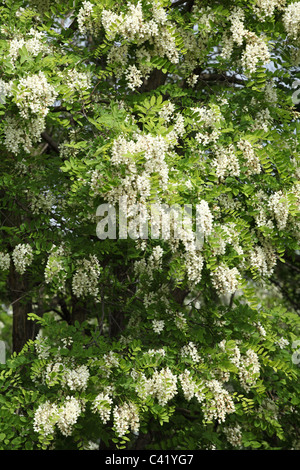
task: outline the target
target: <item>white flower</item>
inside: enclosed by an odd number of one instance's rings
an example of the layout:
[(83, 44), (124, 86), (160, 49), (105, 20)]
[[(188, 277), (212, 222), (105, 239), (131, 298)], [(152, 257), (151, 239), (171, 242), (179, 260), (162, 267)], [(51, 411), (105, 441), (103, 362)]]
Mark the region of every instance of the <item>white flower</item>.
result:
[(216, 157), (212, 164), (216, 169), (216, 175), (222, 180), (227, 176), (240, 176), (240, 168), (239, 161), (235, 153), (232, 143), (228, 148), (221, 147), (216, 149)]
[(276, 342), (276, 343), (279, 347), (280, 349), (284, 349), (286, 345), (287, 346), (289, 343), (289, 341), (282, 337), (277, 341)]
[(5, 271), (9, 269), (10, 265), (10, 255), (7, 253), (0, 252), (0, 270)]
[(289, 203), (286, 197), (281, 190), (270, 196), (270, 197), (268, 205), (272, 212), (274, 213), (278, 228), (281, 230), (285, 228), (287, 224), (289, 213)]
[(145, 400), (149, 396), (156, 397), (160, 405), (164, 406), (170, 400), (177, 394), (177, 376), (167, 367), (159, 371), (155, 369), (153, 376), (150, 378), (148, 380), (144, 374), (140, 374), (137, 378), (136, 390), (137, 394), (141, 399)]
[(34, 214), (37, 214), (41, 212), (46, 213), (51, 213), (53, 207), (56, 202), (56, 198), (55, 197), (49, 189), (48, 191), (42, 192), (38, 195), (33, 194), (29, 195), (30, 201), (30, 205), (31, 209)]
[(119, 406), (114, 407), (113, 412), (114, 422), (114, 426), (117, 436), (121, 437), (125, 435), (129, 429), (134, 433), (138, 433), (140, 424), (139, 419), (138, 406), (131, 402), (126, 402)]
[(232, 446), (237, 447), (241, 446), (242, 444), (242, 435), (241, 428), (238, 424), (235, 426), (231, 426), (224, 428), (224, 432), (228, 441)]
[(232, 40), (238, 45), (242, 45), (243, 39), (246, 33), (246, 30), (244, 26), (244, 13), (242, 9), (238, 7), (239, 8), (234, 8), (230, 16), (231, 25), (230, 30), (232, 34)]
[(32, 114), (37, 116), (44, 117), (48, 114), (49, 106), (53, 105), (57, 94), (54, 87), (48, 82), (43, 72), (40, 71), (38, 74), (30, 75), (20, 79), (17, 86), (16, 103), (20, 110), (20, 116), (26, 119), (30, 118)]
[(63, 405), (59, 409), (59, 413), (57, 421), (57, 425), (61, 432), (65, 436), (69, 436), (72, 434), (73, 428), (77, 421), (83, 409), (81, 402), (75, 397), (68, 396), (65, 401)]
[(135, 90), (135, 89), (140, 87), (143, 83), (143, 76), (141, 71), (134, 65), (130, 65), (125, 75), (128, 82), (128, 85), (130, 89)]
[(85, 390), (87, 386), (88, 380), (90, 375), (88, 367), (85, 365), (81, 365), (73, 369), (68, 368), (64, 373), (63, 376), (63, 380), (70, 390)]
[(54, 427), (57, 421), (59, 411), (57, 405), (51, 403), (47, 400), (46, 402), (40, 405), (35, 412), (34, 417), (33, 426), (33, 430), (44, 435), (49, 435), (54, 433)]
[(75, 273), (72, 280), (72, 287), (74, 294), (78, 297), (89, 295), (96, 297), (98, 296), (98, 288), (97, 283), (101, 272), (101, 268), (98, 259), (94, 256), (90, 255), (90, 259), (84, 259), (79, 263)]
[(91, 19), (91, 15), (93, 11), (93, 4), (87, 0), (83, 1), (82, 6), (79, 11), (77, 18), (78, 26), (78, 28), (81, 34), (84, 34), (90, 31), (93, 31), (93, 24)]
[(4, 122), (4, 133), (5, 137), (4, 144), (7, 149), (15, 154), (19, 153), (20, 147), (23, 148), (26, 153), (30, 153), (33, 144), (41, 140), (41, 134), (45, 128), (45, 118), (42, 116), (32, 116), (30, 120), (25, 121), (17, 117), (12, 117), (8, 116)]
[(31, 265), (33, 258), (33, 251), (30, 245), (28, 244), (18, 244), (14, 249), (12, 255), (13, 261), (17, 272), (18, 272), (23, 275), (25, 271), (26, 271), (27, 267)]
[(266, 40), (262, 37), (258, 37), (253, 33), (247, 32), (246, 36), (247, 42), (245, 50), (242, 55), (241, 61), (245, 71), (249, 70), (250, 74), (255, 72), (260, 62), (264, 64), (268, 63), (271, 58), (270, 54)]
[(288, 35), (295, 39), (299, 36), (300, 30), (300, 2), (296, 2), (289, 4), (285, 9), (283, 17), (283, 22), (286, 32), (287, 30)]
[(220, 423), (225, 421), (226, 415), (235, 411), (235, 406), (233, 401), (228, 391), (224, 389), (219, 381), (214, 379), (206, 382), (206, 386), (210, 389), (213, 394), (213, 398), (204, 404), (203, 403), (203, 408), (204, 416), (206, 421), (212, 421), (215, 419)]
[(64, 263), (64, 258), (65, 252), (62, 246), (58, 247), (54, 246), (53, 247), (50, 254), (49, 254), (45, 270), (45, 279), (46, 283), (50, 283), (54, 281), (59, 281), (59, 288), (63, 290), (67, 274), (65, 270)]
[(201, 403), (205, 398), (205, 396), (203, 392), (204, 386), (204, 384), (201, 380), (198, 384), (191, 376), (191, 372), (189, 370), (185, 369), (184, 373), (180, 374), (179, 378), (185, 399), (189, 401), (195, 396), (199, 403)]
[(110, 418), (111, 412), (111, 406), (113, 402), (113, 401), (109, 395), (109, 394), (101, 392), (103, 393), (98, 394), (94, 400), (92, 404), (92, 411), (99, 414), (103, 423), (106, 424)]
[(242, 387), (247, 391), (253, 386), (254, 386), (258, 378), (260, 370), (260, 365), (259, 361), (258, 356), (251, 348), (246, 352), (245, 356), (241, 356), (239, 366), (239, 376)]
[(204, 236), (210, 235), (212, 231), (213, 217), (208, 204), (205, 200), (201, 200), (201, 201), (196, 207), (196, 214), (197, 220), (196, 218), (196, 223), (199, 224), (199, 227)]
[(255, 174), (259, 174), (261, 171), (261, 165), (259, 159), (255, 154), (254, 150), (251, 143), (248, 141), (244, 139), (242, 139), (237, 143), (237, 147), (242, 151), (248, 167), (245, 173), (247, 175)]
[(16, 61), (19, 55), (19, 50), (24, 46), (30, 54), (35, 57), (41, 52), (45, 53), (49, 53), (50, 49), (46, 43), (42, 41), (45, 37), (44, 32), (38, 31), (33, 28), (31, 28), (26, 38), (21, 37), (19, 38), (13, 38), (10, 42), (9, 56), (13, 65), (15, 65), (15, 61)]
[(276, 256), (274, 250), (270, 247), (266, 246), (264, 247), (256, 245), (253, 249), (249, 254), (249, 258), (251, 267), (258, 270), (261, 275), (269, 277), (273, 273), (274, 267), (276, 264)]
[(231, 269), (224, 265), (219, 265), (215, 271), (211, 273), (213, 286), (215, 287), (219, 295), (222, 294), (232, 294), (238, 289), (240, 274), (236, 267)]
[(181, 356), (184, 357), (189, 357), (191, 358), (193, 362), (197, 363), (200, 361), (200, 357), (196, 347), (194, 343), (193, 342), (189, 342), (189, 343), (181, 348)]
[(164, 327), (165, 324), (163, 320), (153, 320), (152, 322), (152, 326), (155, 333), (159, 334), (163, 331)]

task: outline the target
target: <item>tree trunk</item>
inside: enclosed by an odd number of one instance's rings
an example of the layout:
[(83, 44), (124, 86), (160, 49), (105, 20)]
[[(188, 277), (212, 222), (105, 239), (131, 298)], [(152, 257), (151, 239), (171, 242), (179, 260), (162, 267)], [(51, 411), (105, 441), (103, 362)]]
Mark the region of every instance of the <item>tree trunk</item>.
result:
[(11, 300), (13, 311), (13, 321), (12, 344), (12, 348), (13, 352), (19, 353), (25, 344), (30, 339), (34, 339), (38, 331), (38, 326), (27, 318), (28, 314), (32, 312), (32, 304), (29, 292), (29, 288), (26, 274), (21, 276), (13, 267), (11, 267), (9, 285)]

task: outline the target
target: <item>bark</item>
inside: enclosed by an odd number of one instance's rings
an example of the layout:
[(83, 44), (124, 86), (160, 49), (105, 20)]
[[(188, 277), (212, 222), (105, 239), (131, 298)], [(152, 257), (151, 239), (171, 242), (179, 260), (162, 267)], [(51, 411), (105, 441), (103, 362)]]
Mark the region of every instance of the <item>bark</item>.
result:
[(13, 312), (13, 331), (12, 346), (13, 352), (19, 353), (27, 341), (31, 339), (34, 339), (38, 331), (38, 326), (32, 321), (27, 319), (28, 314), (32, 312), (32, 303), (29, 291), (30, 291), (26, 275), (21, 275), (12, 267), (11, 267), (9, 279), (9, 287)]

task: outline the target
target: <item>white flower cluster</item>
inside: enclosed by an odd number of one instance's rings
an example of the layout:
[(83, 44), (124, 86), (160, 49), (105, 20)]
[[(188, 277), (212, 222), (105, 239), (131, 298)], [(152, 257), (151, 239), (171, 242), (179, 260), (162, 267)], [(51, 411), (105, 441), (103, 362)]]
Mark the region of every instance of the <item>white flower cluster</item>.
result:
[(69, 368), (68, 368), (64, 371), (63, 378), (67, 387), (71, 390), (85, 390), (87, 386), (88, 380), (90, 375), (88, 367), (85, 365), (81, 365), (71, 369)]
[(163, 331), (165, 324), (166, 323), (162, 320), (159, 320), (155, 319), (152, 321), (152, 325), (153, 331), (158, 334), (159, 334)]
[(237, 424), (236, 426), (231, 426), (224, 428), (224, 430), (223, 431), (226, 436), (227, 439), (230, 444), (235, 447), (240, 447), (242, 444), (242, 434), (240, 425)]
[(113, 412), (114, 424), (114, 428), (118, 436), (121, 437), (125, 435), (129, 429), (134, 433), (138, 433), (140, 425), (139, 418), (139, 413), (137, 405), (131, 402), (126, 402), (121, 405), (114, 407)]
[(283, 22), (285, 29), (290, 37), (293, 39), (297, 39), (299, 37), (300, 29), (300, 2), (296, 2), (289, 4), (285, 9), (283, 17)]
[(241, 61), (245, 71), (249, 70), (250, 74), (254, 73), (256, 71), (257, 67), (260, 63), (264, 64), (269, 63), (271, 58), (269, 49), (265, 39), (262, 37), (258, 37), (255, 33), (247, 32), (246, 34), (247, 42), (245, 50), (242, 55)]
[(162, 267), (162, 262), (163, 250), (159, 245), (153, 248), (152, 253), (147, 260), (143, 259), (135, 261), (134, 266), (134, 271), (136, 276), (139, 277), (143, 275), (147, 281), (145, 282), (150, 283), (154, 278), (154, 273)]
[(47, 401), (40, 405), (35, 412), (33, 425), (34, 431), (35, 431), (44, 435), (50, 435), (54, 433), (54, 428), (57, 421), (59, 412), (58, 411), (58, 406)]
[(273, 119), (268, 108), (265, 108), (258, 112), (255, 117), (254, 120), (255, 121), (251, 128), (252, 131), (259, 130), (263, 130), (268, 133), (269, 129), (269, 128), (272, 123)]
[(252, 144), (248, 141), (244, 139), (242, 139), (237, 143), (237, 147), (241, 150), (246, 161), (247, 167), (248, 167), (245, 173), (247, 175), (257, 174), (261, 173), (261, 166), (259, 158), (256, 155), (253, 148)]
[(91, 18), (91, 15), (93, 11), (93, 4), (87, 0), (83, 1), (82, 6), (79, 11), (77, 18), (78, 26), (78, 28), (81, 34), (84, 34), (90, 31), (93, 31), (94, 27), (94, 25)]
[[(146, 15), (152, 17), (146, 19), (143, 9), (141, 0), (135, 5), (129, 1), (127, 4), (127, 9), (126, 13), (116, 13), (111, 10), (103, 9), (101, 17), (101, 22), (107, 36), (110, 41), (114, 41), (109, 57), (110, 64), (116, 59), (115, 63), (122, 67), (116, 70), (116, 76), (119, 77), (125, 72), (125, 76), (128, 80), (129, 86), (133, 90), (141, 85), (144, 79), (148, 79), (153, 66), (150, 64), (151, 60), (151, 56), (167, 57), (172, 63), (178, 63), (179, 59), (179, 52), (176, 45), (175, 35), (176, 31), (173, 25), (169, 20), (166, 12), (159, 2), (149, 2)], [(125, 69), (128, 61), (128, 52), (127, 43), (133, 42), (139, 45), (134, 65), (131, 65)], [(88, 29), (92, 29), (90, 23), (91, 13), (85, 9), (87, 12), (87, 23), (83, 23), (82, 32), (86, 29), (86, 24), (88, 24)], [(120, 40), (118, 46), (116, 40), (118, 36), (125, 41), (124, 45)], [(143, 44), (149, 41), (151, 48), (143, 47)], [(95, 31), (101, 25), (95, 25), (94, 27)]]
[[(69, 92), (70, 91), (74, 92), (77, 91), (82, 91), (91, 87), (91, 78), (89, 74), (87, 73), (80, 72), (74, 68), (73, 69), (67, 70), (58, 74), (62, 79), (64, 84), (67, 85), (68, 89), (68, 94)], [(72, 98), (67, 97), (68, 101), (72, 103)]]
[(105, 365), (105, 366), (100, 369), (104, 370), (102, 371), (106, 373), (107, 377), (111, 374), (112, 370), (110, 369), (119, 367), (119, 359), (117, 354), (112, 351), (108, 352), (110, 353), (104, 354), (103, 358)]
[(45, 117), (49, 110), (49, 106), (53, 105), (57, 94), (54, 87), (48, 82), (44, 73), (40, 71), (38, 74), (29, 75), (23, 78), (21, 77), (17, 86), (16, 101), (20, 111), (20, 116), (26, 119), (30, 118), (32, 114), (38, 116)]
[(64, 404), (60, 406), (54, 403), (47, 401), (39, 406), (35, 412), (33, 425), (34, 431), (44, 435), (50, 435), (54, 433), (55, 425), (56, 425), (64, 436), (70, 436), (74, 426), (83, 410), (83, 407), (80, 401), (74, 397), (68, 396), (65, 400)]
[(177, 328), (181, 331), (185, 331), (187, 326), (187, 320), (183, 313), (181, 312), (176, 312), (174, 316), (174, 322)]
[(8, 116), (4, 122), (4, 133), (5, 137), (4, 144), (7, 149), (12, 152), (16, 154), (18, 153), (21, 146), (26, 153), (30, 153), (33, 143), (38, 142), (41, 138), (41, 134), (45, 128), (45, 120), (43, 117), (39, 116), (32, 118), (26, 122), (18, 117), (12, 117)]
[(189, 370), (185, 369), (185, 371), (179, 375), (179, 378), (181, 386), (185, 399), (189, 401), (193, 398), (196, 397), (196, 398), (200, 404), (205, 398), (205, 394), (203, 393), (203, 389), (205, 388), (204, 384), (202, 381), (198, 383), (191, 377), (191, 373)]
[[(252, 386), (254, 386), (259, 376), (260, 370), (260, 365), (258, 356), (251, 348), (247, 350), (245, 355), (242, 355), (238, 346), (236, 344), (235, 347), (230, 349), (228, 352), (230, 362), (231, 362), (237, 367), (238, 371), (239, 379), (242, 387), (248, 392)], [(219, 344), (219, 345), (224, 352), (226, 349), (226, 340)], [(264, 335), (266, 331), (262, 330), (262, 334)]]
[[(197, 113), (197, 120), (194, 120), (194, 124), (196, 128), (199, 127), (199, 123), (201, 123), (201, 131), (197, 131), (195, 136), (195, 140), (201, 144), (206, 145), (214, 143), (218, 140), (221, 133), (220, 126), (219, 126), (222, 116), (219, 106), (214, 104), (209, 107), (205, 106), (193, 108), (190, 109), (195, 113)], [(209, 130), (204, 133), (203, 129), (207, 128)]]
[(0, 270), (3, 271), (9, 270), (10, 264), (10, 255), (8, 253), (0, 252)]
[[(215, 224), (213, 233), (211, 237), (209, 242), (211, 246), (212, 252), (215, 255), (225, 255), (227, 245), (231, 245), (239, 255), (243, 255), (243, 248), (239, 244), (239, 232), (237, 231), (234, 223), (231, 222), (226, 224)], [(233, 210), (237, 210), (238, 206), (229, 202), (228, 200), (221, 198), (220, 201), (222, 205), (225, 209)]]
[(264, 91), (266, 100), (270, 103), (273, 104), (277, 102), (278, 101), (278, 97), (276, 88), (274, 85), (274, 81), (268, 81), (265, 86)]
[(214, 379), (206, 382), (206, 385), (213, 394), (213, 398), (205, 403), (203, 407), (204, 416), (206, 421), (211, 421), (216, 420), (220, 423), (225, 421), (227, 414), (233, 413), (235, 410), (235, 406), (233, 401), (228, 391), (224, 389), (221, 383), (217, 380)]
[(276, 264), (276, 256), (274, 251), (271, 247), (267, 246), (262, 247), (258, 245), (251, 250), (249, 258), (250, 263), (251, 267), (257, 270), (260, 274), (260, 275), (268, 277), (272, 275), (274, 268)]
[(33, 144), (41, 139), (41, 134), (45, 128), (45, 118), (49, 110), (49, 106), (53, 105), (57, 94), (53, 86), (49, 84), (43, 72), (39, 72), (38, 74), (28, 75), (20, 79), (16, 89), (10, 88), (9, 96), (13, 96), (20, 111), (18, 116), (8, 116), (4, 123), (5, 144), (6, 148), (14, 153), (18, 153), (20, 145), (28, 154)]
[(142, 7), (140, 0), (136, 5), (129, 3), (127, 5), (129, 11), (125, 14), (123, 13), (117, 14), (109, 10), (103, 10), (102, 15), (102, 24), (104, 28), (106, 33), (110, 40), (114, 40), (117, 34), (119, 34), (125, 38), (129, 40), (133, 40), (136, 38), (142, 38), (146, 35), (150, 35), (148, 29), (144, 22)]
[(273, 213), (275, 217), (278, 228), (281, 230), (285, 228), (287, 224), (289, 213), (289, 202), (286, 197), (281, 190), (277, 192), (270, 196), (268, 205), (270, 209)]
[(15, 267), (16, 271), (20, 273), (20, 274), (24, 274), (24, 273), (29, 265), (30, 266), (33, 260), (33, 251), (30, 245), (28, 244), (18, 244), (14, 249), (12, 253), (12, 257)]
[(23, 37), (17, 38), (13, 38), (10, 42), (10, 47), (8, 56), (9, 56), (13, 65), (15, 65), (15, 61), (16, 61), (19, 55), (21, 48), (25, 47), (30, 54), (35, 57), (41, 52), (45, 53), (49, 53), (50, 49), (48, 45), (44, 42), (45, 36), (44, 32), (38, 31), (33, 28), (31, 28), (26, 39)]
[(241, 354), (239, 347), (237, 345), (230, 351), (229, 358), (230, 362), (232, 362), (237, 368), (240, 366)]
[(212, 163), (212, 165), (216, 170), (216, 175), (222, 180), (228, 176), (240, 176), (240, 168), (239, 161), (235, 153), (234, 145), (230, 144), (227, 148), (223, 147), (216, 148), (215, 155), (216, 153), (216, 157)]
[(242, 45), (243, 41), (243, 39), (247, 31), (245, 28), (244, 23), (245, 18), (244, 11), (239, 7), (235, 7), (232, 12), (229, 18), (231, 22), (230, 30), (232, 35), (232, 40), (238, 45)]
[(59, 381), (63, 388), (68, 388), (73, 391), (78, 390), (78, 391), (85, 390), (87, 386), (88, 380), (90, 375), (89, 370), (86, 365), (82, 365), (72, 368), (68, 367), (62, 362), (48, 363), (46, 369), (44, 376), (45, 383), (49, 386), (53, 385)]
[(147, 379), (143, 373), (139, 378), (136, 387), (136, 392), (140, 398), (145, 399), (149, 396), (156, 397), (160, 405), (164, 406), (170, 400), (177, 394), (177, 376), (167, 367), (159, 371), (155, 370), (153, 375), (151, 378)]
[(149, 40), (154, 46), (154, 56), (167, 56), (172, 63), (177, 63), (179, 59), (179, 55), (177, 50), (174, 36), (170, 22), (164, 9), (158, 5), (152, 5), (152, 18), (148, 20), (145, 19), (142, 7), (142, 2), (138, 1), (136, 5), (129, 3), (127, 5), (127, 13), (123, 13), (117, 14), (110, 10), (103, 10), (102, 15), (102, 24), (109, 39), (114, 41), (117, 35), (119, 35), (128, 41), (137, 41), (140, 45)]
[(40, 329), (36, 337), (34, 345), (35, 345), (35, 350), (39, 359), (46, 359), (49, 357), (50, 353), (51, 346), (48, 342), (48, 338), (47, 337), (43, 337), (43, 333)]
[(191, 358), (192, 361), (196, 363), (200, 362), (200, 357), (197, 349), (194, 343), (193, 342), (189, 342), (189, 343), (181, 348), (181, 356)]
[(185, 261), (185, 267), (188, 280), (191, 284), (197, 284), (201, 281), (203, 265), (204, 265), (204, 259), (200, 252), (192, 246), (186, 246)]
[(64, 287), (67, 274), (65, 270), (63, 259), (64, 260), (65, 251), (63, 246), (58, 246), (60, 247), (53, 246), (49, 255), (45, 269), (45, 279), (46, 283), (50, 283), (54, 281), (59, 281), (59, 289), (63, 289)]
[(162, 348), (158, 349), (152, 349), (148, 350), (145, 354), (146, 354), (152, 357), (158, 355), (161, 357), (164, 357), (166, 353), (164, 349)]
[(53, 207), (56, 202), (56, 198), (50, 190), (47, 191), (43, 193), (44, 192), (42, 192), (38, 195), (33, 194), (29, 196), (30, 198), (30, 207), (33, 213), (37, 214), (41, 212), (46, 213), (51, 213)]
[(260, 365), (257, 354), (251, 349), (246, 351), (245, 356), (241, 356), (240, 360), (239, 369), (239, 377), (241, 385), (246, 391), (249, 391), (251, 387), (255, 385), (256, 382), (259, 375), (260, 369)]
[(57, 423), (58, 428), (64, 436), (69, 436), (72, 434), (73, 428), (83, 410), (83, 407), (81, 403), (77, 398), (71, 396), (67, 396), (65, 401), (62, 407), (59, 408), (59, 415)]
[(110, 396), (106, 392), (106, 394), (102, 392), (102, 393), (98, 394), (94, 400), (92, 406), (92, 411), (99, 414), (103, 424), (105, 424), (109, 421), (111, 413), (111, 406), (113, 402)]
[(266, 337), (266, 331), (264, 327), (262, 326), (260, 322), (255, 323), (254, 325), (257, 329), (259, 332), (259, 333), (263, 338)]
[(0, 104), (5, 102), (5, 98), (8, 97), (12, 96), (12, 92), (13, 80), (6, 82), (2, 79), (0, 77)]
[(224, 264), (220, 264), (216, 269), (216, 270), (211, 273), (212, 279), (212, 283), (219, 295), (226, 294), (232, 294), (238, 289), (239, 283), (240, 274), (237, 268), (230, 268)]
[(278, 345), (280, 349), (284, 349), (288, 344), (289, 346), (289, 341), (282, 337), (277, 341), (276, 340), (275, 344)]
[(141, 71), (135, 66), (137, 65), (130, 65), (127, 70), (128, 71), (124, 74), (128, 82), (128, 85), (130, 89), (134, 90), (140, 87), (143, 83), (143, 75)]
[(265, 17), (269, 17), (273, 15), (275, 11), (276, 8), (280, 10), (282, 10), (286, 4), (286, 0), (256, 0), (255, 8), (258, 13), (259, 17), (260, 20), (264, 21)]
[[(113, 204), (118, 202), (121, 197), (126, 196), (128, 201), (126, 209), (129, 218), (137, 214), (130, 214), (129, 208), (135, 209), (133, 205), (137, 203), (138, 199), (143, 206), (141, 209), (146, 208), (145, 201), (150, 196), (151, 184), (151, 175), (155, 173), (159, 174), (161, 188), (166, 189), (169, 177), (169, 169), (166, 160), (167, 152), (170, 150), (171, 144), (167, 139), (159, 135), (155, 136), (148, 134), (137, 134), (134, 138), (128, 141), (122, 135), (113, 142), (111, 162), (116, 167), (126, 165), (126, 177), (120, 176), (121, 180), (120, 185), (107, 193), (107, 201)], [(139, 164), (137, 164), (135, 156), (139, 158)], [(143, 156), (143, 161), (141, 161), (141, 153)]]
[(197, 204), (196, 209), (197, 218), (196, 223), (198, 228), (199, 227), (204, 236), (206, 236), (210, 235), (212, 231), (213, 221), (213, 216), (211, 212), (208, 204), (205, 200), (201, 200), (199, 204)]
[(256, 34), (250, 31), (245, 28), (245, 15), (243, 10), (239, 7), (235, 7), (229, 17), (231, 23), (230, 30), (231, 36), (224, 35), (223, 44), (223, 49), (221, 55), (224, 58), (229, 58), (232, 52), (234, 45), (243, 46), (244, 41), (247, 43), (241, 57), (241, 63), (245, 71), (250, 71), (250, 74), (255, 72), (261, 61), (264, 64), (270, 62), (270, 53), (266, 42), (263, 36), (258, 37)]
[(101, 270), (100, 264), (98, 260), (95, 255), (90, 255), (90, 259), (84, 259), (79, 262), (77, 268), (72, 280), (72, 289), (74, 294), (78, 297), (90, 295), (97, 298), (99, 290), (97, 285)]

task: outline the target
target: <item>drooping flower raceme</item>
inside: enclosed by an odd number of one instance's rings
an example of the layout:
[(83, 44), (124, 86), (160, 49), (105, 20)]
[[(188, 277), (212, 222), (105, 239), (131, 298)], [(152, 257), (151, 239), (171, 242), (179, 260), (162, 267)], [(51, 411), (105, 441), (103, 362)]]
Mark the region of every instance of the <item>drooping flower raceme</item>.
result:
[(100, 264), (96, 256), (90, 256), (90, 258), (82, 260), (82, 262), (78, 263), (78, 266), (72, 280), (72, 287), (74, 294), (78, 297), (90, 295), (97, 297), (98, 293), (98, 279), (100, 275), (101, 271)]
[(121, 437), (125, 435), (129, 429), (134, 433), (138, 433), (140, 425), (139, 414), (137, 405), (131, 402), (126, 402), (121, 405), (114, 406), (113, 412), (114, 426), (117, 436)]
[(11, 256), (7, 253), (0, 252), (0, 270), (5, 271), (9, 269), (11, 260), (10, 257)]
[(28, 244), (18, 244), (14, 249), (12, 253), (12, 257), (17, 273), (18, 271), (21, 275), (22, 274), (26, 271), (27, 267), (30, 266), (33, 260), (33, 252), (32, 247)]
[(92, 411), (99, 414), (103, 424), (106, 424), (107, 422), (110, 418), (113, 400), (109, 394), (101, 392), (95, 398), (92, 405)]

